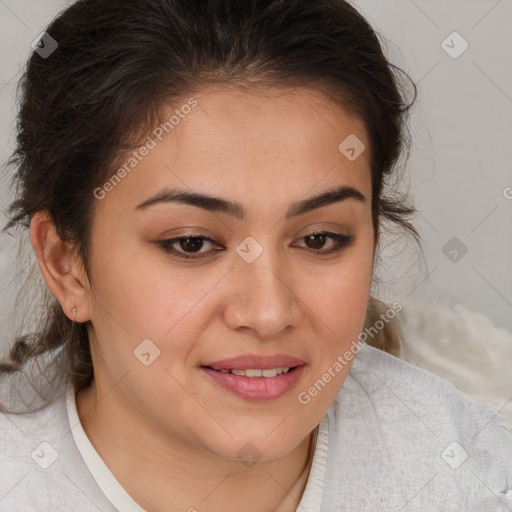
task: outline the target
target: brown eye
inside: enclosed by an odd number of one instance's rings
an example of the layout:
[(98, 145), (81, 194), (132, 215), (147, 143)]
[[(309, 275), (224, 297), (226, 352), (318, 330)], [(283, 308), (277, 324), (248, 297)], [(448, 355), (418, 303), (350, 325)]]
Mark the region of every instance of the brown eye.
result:
[(193, 238), (189, 238), (181, 239), (179, 242), (180, 247), (186, 252), (189, 252), (189, 250), (192, 252), (196, 252), (200, 250), (202, 248), (203, 244), (203, 239), (199, 237), (191, 237)]
[[(337, 233), (325, 232), (320, 233), (312, 233), (302, 238), (305, 242), (307, 248), (319, 254), (328, 254), (340, 251), (351, 244), (355, 238), (353, 235), (345, 235)], [(326, 250), (321, 250), (324, 248), (327, 238), (334, 242), (331, 248)]]
[(306, 243), (307, 243), (309, 248), (316, 249), (320, 249), (324, 246), (326, 239), (326, 235), (324, 234), (313, 234), (305, 237)]
[[(160, 241), (158, 243), (163, 250), (175, 257), (184, 259), (189, 258), (193, 258), (197, 259), (222, 249), (219, 245), (215, 243), (215, 241), (207, 237), (199, 235), (188, 235), (186, 236), (178, 237), (173, 239)], [(209, 251), (200, 251), (204, 246), (205, 242), (215, 245), (219, 248)]]

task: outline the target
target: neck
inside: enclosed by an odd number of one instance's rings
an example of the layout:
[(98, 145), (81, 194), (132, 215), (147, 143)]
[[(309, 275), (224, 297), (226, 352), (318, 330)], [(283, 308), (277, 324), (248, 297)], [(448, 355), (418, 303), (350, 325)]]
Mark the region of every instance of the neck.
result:
[(95, 382), (90, 387), (78, 392), (76, 396), (77, 411), (83, 428), (93, 446), (119, 483), (141, 507), (155, 512), (162, 511), (215, 512), (238, 509), (248, 512), (295, 512), (307, 482), (316, 440), (316, 430), (306, 437), (291, 451), (282, 458), (268, 461), (257, 461), (254, 465), (244, 464), (239, 460), (226, 459), (182, 439), (176, 439), (134, 415), (110, 393), (97, 402)]

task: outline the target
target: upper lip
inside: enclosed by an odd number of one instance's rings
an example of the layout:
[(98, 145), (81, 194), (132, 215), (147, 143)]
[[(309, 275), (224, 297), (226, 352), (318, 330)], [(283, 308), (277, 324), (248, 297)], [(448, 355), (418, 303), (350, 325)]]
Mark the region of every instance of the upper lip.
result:
[(230, 358), (208, 363), (201, 366), (207, 366), (216, 370), (225, 369), (231, 370), (234, 369), (238, 370), (249, 369), (268, 369), (284, 367), (293, 367), (306, 364), (303, 360), (283, 354), (271, 355), (246, 354), (244, 355)]

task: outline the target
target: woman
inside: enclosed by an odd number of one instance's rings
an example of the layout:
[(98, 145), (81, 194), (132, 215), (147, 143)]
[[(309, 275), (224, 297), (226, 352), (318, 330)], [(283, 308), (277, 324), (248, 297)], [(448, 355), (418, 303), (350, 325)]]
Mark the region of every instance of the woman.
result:
[[(12, 362), (2, 366), (6, 399), (2, 416), (0, 506), (2, 510), (97, 510), (205, 511), (492, 510), (507, 506), (512, 474), (512, 434), (501, 425), (495, 408), (467, 399), (446, 381), (391, 356), (399, 341), (392, 322), (401, 304), (385, 305), (370, 298), (380, 230), (385, 220), (397, 223), (418, 237), (408, 218), (415, 210), (384, 184), (394, 172), (407, 138), (405, 119), (410, 108), (394, 68), (383, 55), (377, 36), (357, 11), (343, 0), (215, 0), (82, 0), (65, 10), (48, 28), (30, 59), (23, 79), (17, 150), (11, 162), (16, 166), (17, 198), (11, 207), (11, 226), (26, 225), (42, 275), (51, 293), (46, 321), (33, 337), (18, 340), (11, 352)], [(43, 400), (27, 414), (12, 410), (32, 384)]]

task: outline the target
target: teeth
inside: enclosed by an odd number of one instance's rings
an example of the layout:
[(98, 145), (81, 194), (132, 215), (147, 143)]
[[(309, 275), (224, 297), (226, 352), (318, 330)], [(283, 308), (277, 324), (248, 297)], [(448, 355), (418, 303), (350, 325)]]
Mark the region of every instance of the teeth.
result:
[(252, 378), (263, 377), (269, 378), (274, 377), (281, 374), (287, 373), (290, 369), (290, 367), (278, 367), (280, 368), (266, 369), (251, 369), (239, 370), (235, 369), (229, 370), (220, 370), (221, 372), (226, 373), (231, 373), (240, 376), (244, 376)]

